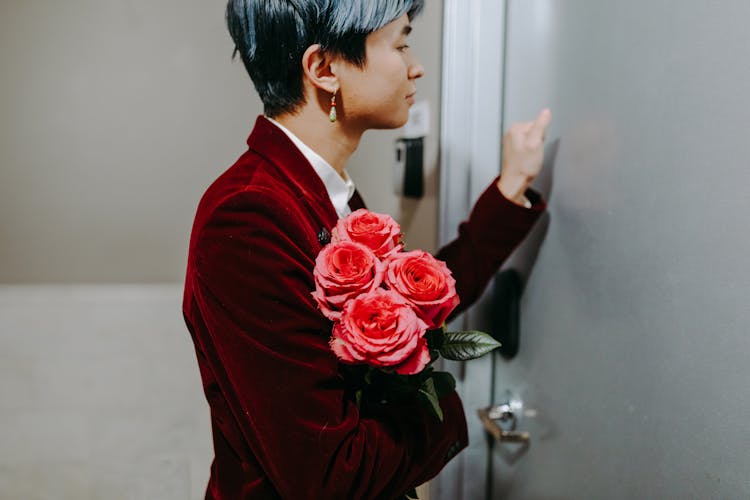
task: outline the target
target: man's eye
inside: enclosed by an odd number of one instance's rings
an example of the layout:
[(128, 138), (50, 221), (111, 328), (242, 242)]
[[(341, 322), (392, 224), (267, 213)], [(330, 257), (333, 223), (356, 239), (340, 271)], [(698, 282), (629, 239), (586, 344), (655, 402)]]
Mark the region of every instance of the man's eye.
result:
[(403, 45), (398, 47), (398, 50), (403, 52), (404, 51), (405, 51), (411, 46), (407, 45)]

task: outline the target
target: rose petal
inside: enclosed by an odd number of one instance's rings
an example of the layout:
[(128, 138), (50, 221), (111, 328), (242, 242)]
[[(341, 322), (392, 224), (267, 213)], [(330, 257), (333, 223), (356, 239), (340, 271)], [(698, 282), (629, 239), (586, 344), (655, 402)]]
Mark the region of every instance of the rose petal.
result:
[(458, 304), (459, 300), (455, 287), (455, 281), (445, 263), (420, 250), (401, 253), (390, 258), (384, 263), (386, 267), (384, 278), (384, 286), (397, 292), (408, 300), (415, 308), (419, 316), (428, 323), (430, 328), (439, 328)]
[(430, 355), (426, 340), (422, 338), (420, 343), (414, 351), (412, 355), (401, 364), (394, 369), (398, 374), (405, 375), (412, 375), (421, 372), (430, 361)]

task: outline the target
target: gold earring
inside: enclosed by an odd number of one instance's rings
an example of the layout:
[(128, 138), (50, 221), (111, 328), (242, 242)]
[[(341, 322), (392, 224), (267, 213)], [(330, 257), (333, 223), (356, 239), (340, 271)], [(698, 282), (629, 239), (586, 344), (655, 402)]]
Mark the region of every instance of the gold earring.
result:
[(336, 122), (337, 118), (336, 101), (336, 91), (334, 91), (331, 98), (330, 105), (329, 119), (331, 123), (332, 123)]

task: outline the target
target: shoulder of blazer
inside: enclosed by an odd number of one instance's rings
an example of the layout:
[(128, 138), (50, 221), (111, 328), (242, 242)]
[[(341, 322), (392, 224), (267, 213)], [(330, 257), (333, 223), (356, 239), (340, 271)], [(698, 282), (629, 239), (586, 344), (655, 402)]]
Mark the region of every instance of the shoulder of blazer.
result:
[(247, 141), (249, 151), (253, 152), (262, 157), (275, 167), (291, 188), (295, 190), (299, 196), (307, 198), (314, 204), (324, 209), (327, 214), (337, 220), (337, 215), (328, 195), (325, 185), (306, 158), (292, 142), (285, 133), (263, 116), (259, 116)]
[[(288, 214), (284, 221), (296, 224), (294, 230), (304, 226), (306, 239), (324, 242), (338, 219), (337, 215), (322, 181), (304, 156), (281, 130), (264, 117), (260, 115), (248, 140), (249, 149), (207, 189), (199, 205), (193, 228), (193, 240), (200, 233), (205, 225), (210, 222), (217, 209), (237, 210), (230, 205), (243, 204), (246, 210), (251, 209), (252, 192), (264, 199), (265, 209), (271, 207), (278, 212), (277, 216)], [(255, 205), (260, 209), (263, 205)]]

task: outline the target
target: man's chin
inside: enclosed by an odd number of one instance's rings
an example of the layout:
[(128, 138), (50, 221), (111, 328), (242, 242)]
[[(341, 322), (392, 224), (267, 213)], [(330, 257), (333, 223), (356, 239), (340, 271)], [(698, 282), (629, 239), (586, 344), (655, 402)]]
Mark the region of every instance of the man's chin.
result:
[(403, 117), (399, 117), (392, 120), (384, 123), (380, 123), (370, 128), (374, 129), (387, 130), (397, 129), (403, 127), (407, 123), (408, 119), (408, 113)]

